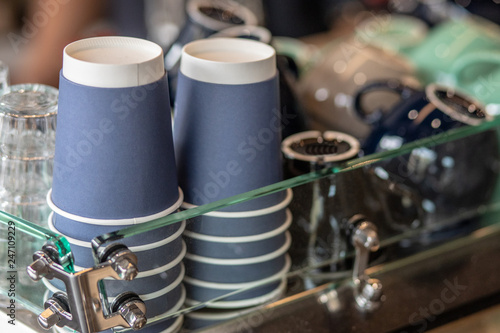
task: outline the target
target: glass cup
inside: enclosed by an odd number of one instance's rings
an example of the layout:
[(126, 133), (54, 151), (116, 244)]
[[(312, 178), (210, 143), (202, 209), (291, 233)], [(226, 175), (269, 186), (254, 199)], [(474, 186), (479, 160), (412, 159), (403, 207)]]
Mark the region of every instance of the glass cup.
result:
[(0, 97), (0, 209), (38, 224), (45, 223), (50, 211), (45, 201), (46, 192), (51, 188), (52, 177), (58, 95), (58, 90), (52, 87), (38, 84), (23, 84), (9, 87), (8, 91)]
[[(0, 210), (13, 214), (36, 224), (45, 225), (50, 211), (45, 199), (46, 194), (51, 185), (58, 99), (58, 90), (52, 87), (38, 84), (11, 85), (3, 95), (0, 88)], [(18, 255), (16, 262), (17, 268), (29, 266), (31, 260), (30, 256), (21, 254), (33, 253), (39, 249), (40, 244), (36, 242), (29, 235), (17, 232), (16, 237), (16, 251)], [(0, 229), (0, 257), (7, 258), (8, 250), (8, 233), (7, 227), (2, 225)], [(32, 283), (27, 275), (19, 273), (18, 278), (19, 288), (28, 288)], [(10, 269), (5, 260), (0, 267), (0, 289), (6, 281), (3, 274)], [(0, 85), (3, 78), (0, 64)]]

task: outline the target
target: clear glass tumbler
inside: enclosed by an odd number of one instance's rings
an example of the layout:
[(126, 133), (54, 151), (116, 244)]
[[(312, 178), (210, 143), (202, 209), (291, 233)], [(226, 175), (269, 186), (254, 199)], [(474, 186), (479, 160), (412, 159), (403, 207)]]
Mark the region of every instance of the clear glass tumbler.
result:
[(55, 138), (58, 90), (52, 87), (38, 84), (11, 85), (6, 92), (0, 96), (0, 209), (35, 223), (45, 225), (50, 211), (45, 201), (46, 194), (51, 187)]
[[(52, 182), (53, 158), (54, 154), (58, 90), (52, 87), (37, 84), (10, 85), (0, 96), (0, 210), (13, 214), (34, 223), (44, 226), (48, 225), (47, 221), (50, 211), (45, 199)], [(18, 271), (17, 278), (18, 287), (29, 291), (34, 285), (25, 273), (26, 266), (30, 264), (31, 256), (35, 251), (39, 250), (42, 244), (33, 241), (32, 237), (19, 231), (9, 235), (6, 225), (0, 225), (0, 257), (6, 259), (8, 255), (15, 255), (15, 267), (7, 265), (7, 259), (0, 264), (0, 289), (4, 289), (8, 280), (6, 280), (13, 268)], [(15, 244), (14, 249), (8, 249), (9, 236), (15, 237), (15, 241), (11, 240), (11, 244)]]

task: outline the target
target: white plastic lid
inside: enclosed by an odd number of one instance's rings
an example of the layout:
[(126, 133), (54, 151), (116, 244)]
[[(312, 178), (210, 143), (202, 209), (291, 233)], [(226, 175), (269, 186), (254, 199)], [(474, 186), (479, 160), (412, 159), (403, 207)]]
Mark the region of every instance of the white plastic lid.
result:
[(129, 37), (114, 37), (98, 37), (79, 40), (66, 46), (63, 53), (63, 74), (65, 78), (76, 83), (93, 87), (114, 88), (133, 87), (148, 84), (159, 80), (164, 74), (163, 52), (160, 46), (147, 40)]
[(247, 84), (265, 81), (273, 77), (276, 73), (276, 52), (272, 47), (264, 43), (247, 39), (231, 38), (213, 38), (199, 40), (186, 44), (183, 48), (182, 52), (180, 70), (185, 76), (200, 81), (219, 84)]

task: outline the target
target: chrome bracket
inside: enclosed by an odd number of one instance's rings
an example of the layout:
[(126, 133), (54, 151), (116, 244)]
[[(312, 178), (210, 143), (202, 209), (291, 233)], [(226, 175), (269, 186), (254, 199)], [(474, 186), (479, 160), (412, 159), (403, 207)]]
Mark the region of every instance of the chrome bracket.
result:
[(40, 251), (35, 252), (33, 256), (34, 263), (27, 267), (27, 272), (32, 280), (37, 281), (43, 278), (50, 279), (58, 279), (64, 282), (67, 293), (57, 292), (43, 304), (45, 309), (39, 316), (38, 321), (41, 327), (48, 330), (55, 326), (68, 327), (82, 333), (93, 333), (116, 327), (130, 328), (137, 330), (143, 327), (146, 323), (146, 306), (139, 296), (130, 292), (123, 293), (117, 296), (110, 306), (104, 295), (100, 292), (99, 283), (102, 279), (110, 277), (119, 280), (133, 280), (138, 273), (137, 266), (137, 257), (125, 246), (121, 244), (111, 244), (100, 252), (98, 258), (100, 263), (93, 267), (74, 273), (67, 272), (57, 261), (57, 257), (53, 255), (54, 251), (46, 246)]
[(348, 221), (354, 227), (351, 238), (351, 241), (355, 249), (355, 260), (353, 270), (354, 296), (358, 310), (365, 312), (370, 312), (376, 310), (381, 304), (383, 287), (381, 282), (377, 279), (370, 278), (365, 272), (368, 266), (369, 256), (370, 252), (374, 252), (378, 250), (380, 245), (376, 226), (361, 215), (355, 215)]

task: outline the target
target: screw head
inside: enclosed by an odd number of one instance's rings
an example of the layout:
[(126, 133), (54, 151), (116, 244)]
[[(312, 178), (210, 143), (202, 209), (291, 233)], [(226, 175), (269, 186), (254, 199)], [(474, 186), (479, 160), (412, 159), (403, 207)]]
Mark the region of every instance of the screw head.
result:
[(129, 258), (123, 257), (125, 258), (120, 258), (116, 260), (113, 264), (113, 267), (120, 279), (128, 281), (132, 280), (137, 276), (138, 272), (137, 266), (132, 262), (127, 259)]
[(122, 248), (110, 254), (108, 259), (111, 263), (112, 267), (117, 274), (120, 279), (128, 281), (132, 280), (136, 277), (138, 273), (137, 262), (137, 258), (135, 254), (126, 248)]
[(361, 293), (367, 300), (374, 301), (379, 301), (381, 298), (383, 289), (382, 286), (381, 282), (377, 279), (368, 279), (367, 283), (364, 285)]
[(46, 308), (38, 317), (38, 322), (41, 327), (46, 330), (50, 329), (54, 326), (59, 322), (61, 318), (59, 317), (58, 313), (51, 308)]
[(66, 296), (61, 293), (55, 293), (53, 297), (48, 299), (44, 304), (45, 309), (38, 317), (38, 321), (41, 327), (47, 330), (58, 324), (68, 313), (66, 311), (67, 307), (65, 303)]
[(358, 281), (357, 290), (355, 297), (357, 307), (362, 311), (369, 312), (374, 311), (379, 308), (382, 302), (382, 298), (383, 292), (382, 283), (377, 279), (368, 279), (364, 280)]
[(34, 281), (38, 281), (45, 277), (49, 274), (50, 270), (50, 266), (51, 260), (43, 251), (37, 251), (33, 256), (34, 262), (28, 266), (26, 270), (29, 277)]
[(356, 229), (353, 236), (353, 243), (361, 246), (373, 252), (377, 251), (380, 245), (376, 227), (373, 223), (365, 221), (360, 224)]
[(128, 302), (120, 307), (119, 311), (121, 315), (130, 326), (134, 330), (138, 330), (145, 326), (147, 322), (145, 311), (145, 306), (143, 302), (139, 300), (132, 300), (134, 301)]

